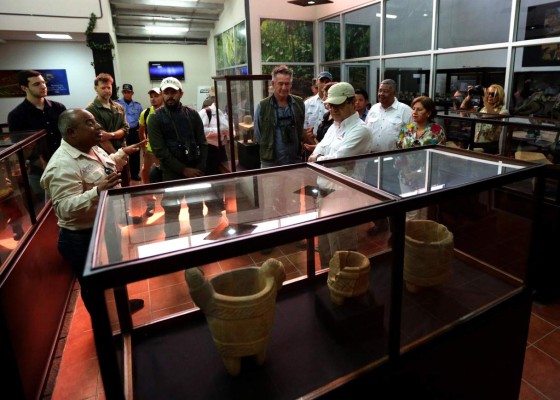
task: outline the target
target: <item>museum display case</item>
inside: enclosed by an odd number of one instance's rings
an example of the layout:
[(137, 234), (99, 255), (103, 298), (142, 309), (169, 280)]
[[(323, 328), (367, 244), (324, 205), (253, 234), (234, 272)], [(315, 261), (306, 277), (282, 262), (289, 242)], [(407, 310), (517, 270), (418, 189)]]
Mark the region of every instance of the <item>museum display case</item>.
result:
[[(441, 146), (431, 146), (349, 158), (110, 190), (102, 193), (82, 284), (95, 303), (91, 315), (102, 378), (107, 399), (193, 397), (310, 398), (349, 395), (362, 389), (379, 394), (432, 394), (459, 390), (468, 397), (483, 386), (512, 399), (519, 390), (531, 304), (531, 271), (537, 234), (532, 225), (541, 208), (544, 165)], [(208, 278), (246, 266), (242, 262), (230, 263), (227, 271), (220, 270), (223, 261), (242, 260), (258, 268), (269, 258), (275, 258), (283, 264), (287, 278), (277, 294), (275, 316), (263, 365), (243, 358), (238, 376), (230, 376), (215, 345), (203, 312), (193, 304), (187, 283), (179, 285), (166, 315), (151, 310), (146, 318), (132, 319), (123, 299), (115, 295), (114, 288), (157, 280), (198, 267)], [(348, 264), (370, 280), (345, 301), (333, 303), (327, 282), (334, 251), (347, 250), (369, 259), (368, 269), (360, 257)], [(446, 267), (444, 274), (424, 286), (422, 278), (411, 287), (405, 265), (406, 257)], [(178, 219), (167, 218), (161, 208), (140, 224), (133, 224), (124, 210), (142, 209), (147, 197), (156, 197), (164, 208), (172, 204), (182, 206)], [(366, 233), (373, 219), (390, 218), (391, 231), (381, 242)], [(433, 222), (435, 235), (421, 239), (409, 228), (412, 218)], [(409, 251), (411, 239), (430, 241), (437, 249), (445, 241), (445, 251), (421, 255), (423, 245)], [(207, 204), (221, 202), (221, 212), (213, 214)], [(472, 368), (469, 380), (464, 380), (464, 368)], [(195, 213), (203, 203), (203, 214)]]
[(45, 139), (46, 131), (4, 132), (0, 134), (0, 341), (0, 365), (6, 373), (0, 381), (7, 396), (11, 398), (39, 398), (47, 382), (49, 369), (55, 356), (55, 349), (74, 281), (72, 271), (61, 258), (56, 249), (57, 225), (51, 205), (39, 183), (46, 160), (43, 156), (46, 145)]
[(230, 172), (260, 168), (260, 161), (259, 148), (250, 135), (254, 119), (254, 111), (258, 102), (269, 95), (270, 75), (227, 75), (214, 77), (214, 81), (217, 107), (223, 112), (226, 117), (229, 128), (229, 136), (224, 144), (228, 160), (223, 160), (224, 169)]

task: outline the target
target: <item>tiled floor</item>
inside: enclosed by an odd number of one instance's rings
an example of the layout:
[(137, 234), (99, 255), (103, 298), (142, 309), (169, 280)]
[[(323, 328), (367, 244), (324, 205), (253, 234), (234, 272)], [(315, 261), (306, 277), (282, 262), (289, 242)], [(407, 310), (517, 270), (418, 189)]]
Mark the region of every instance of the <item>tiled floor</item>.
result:
[[(534, 303), (533, 307), (520, 395), (519, 400), (548, 399), (560, 399), (560, 300), (547, 304)], [(45, 396), (46, 399), (59, 400), (74, 400), (104, 399), (104, 396), (89, 317), (79, 296), (78, 297), (71, 322), (52, 395)], [(138, 283), (129, 287), (129, 296), (143, 298), (148, 306), (133, 316), (135, 323), (164, 314), (193, 306), (184, 289), (185, 282), (182, 274), (178, 273)], [(239, 262), (253, 262), (249, 254), (245, 261), (233, 260), (228, 264), (207, 266), (209, 273), (213, 268), (213, 274), (230, 267), (240, 266)], [(179, 298), (184, 303), (172, 309), (167, 306), (170, 304), (177, 304)], [(291, 274), (296, 274), (298, 268), (294, 267)]]

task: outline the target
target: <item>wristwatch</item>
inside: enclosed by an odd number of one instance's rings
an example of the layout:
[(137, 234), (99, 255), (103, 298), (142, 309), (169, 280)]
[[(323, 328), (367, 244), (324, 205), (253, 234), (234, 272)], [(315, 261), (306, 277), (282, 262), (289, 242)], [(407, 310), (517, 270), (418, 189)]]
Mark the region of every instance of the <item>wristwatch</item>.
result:
[(113, 132), (110, 133), (113, 139), (114, 138), (116, 137), (116, 134)]

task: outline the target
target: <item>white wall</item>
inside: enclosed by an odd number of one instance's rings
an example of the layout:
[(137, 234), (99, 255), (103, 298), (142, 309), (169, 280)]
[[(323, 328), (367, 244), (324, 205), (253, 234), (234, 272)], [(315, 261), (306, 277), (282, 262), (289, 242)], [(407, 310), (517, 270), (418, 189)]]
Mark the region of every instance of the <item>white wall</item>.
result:
[(151, 82), (149, 78), (148, 61), (183, 61), (185, 68), (185, 81), (182, 82), (184, 94), (182, 100), (183, 105), (196, 106), (198, 85), (207, 86), (211, 85), (214, 69), (214, 65), (210, 63), (209, 50), (208, 46), (203, 45), (138, 44), (126, 43), (118, 44), (118, 60), (120, 81), (117, 81), (117, 86), (122, 87), (123, 82), (132, 84), (135, 92), (134, 99), (139, 102), (146, 108), (149, 104), (149, 97), (147, 93), (153, 86), (159, 86), (160, 81)]
[[(1, 55), (0, 62), (0, 70), (43, 69), (65, 69), (68, 80), (70, 95), (58, 96), (49, 96), (50, 99), (63, 103), (67, 108), (84, 107), (92, 100), (95, 94), (93, 89), (95, 73), (92, 64), (92, 52), (83, 42), (79, 43), (73, 42), (69, 43), (63, 42), (13, 41), (0, 46)], [(15, 98), (0, 98), (0, 122), (7, 122), (7, 115), (16, 105), (23, 101), (23, 97)]]

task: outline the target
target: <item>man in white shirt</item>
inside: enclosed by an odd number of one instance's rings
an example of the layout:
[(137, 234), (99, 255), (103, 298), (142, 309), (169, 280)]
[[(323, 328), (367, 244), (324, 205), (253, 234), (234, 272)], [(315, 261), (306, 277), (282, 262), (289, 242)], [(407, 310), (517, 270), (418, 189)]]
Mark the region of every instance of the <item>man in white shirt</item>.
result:
[[(412, 109), (407, 105), (398, 101), (396, 97), (397, 93), (397, 89), (396, 82), (391, 79), (386, 79), (380, 82), (378, 93), (378, 102), (372, 106), (365, 121), (372, 134), (373, 140), (373, 151), (377, 152), (393, 150), (397, 148), (396, 145), (400, 131), (403, 125), (412, 122)], [(373, 235), (387, 230), (389, 226), (387, 219), (383, 219), (374, 221), (374, 226), (368, 230), (368, 234)]]
[[(355, 110), (354, 105), (355, 90), (349, 83), (342, 82), (334, 85), (329, 89), (327, 98), (324, 102), (329, 104), (332, 117), (334, 121), (323, 139), (317, 145), (309, 158), (311, 162), (357, 155), (371, 152), (373, 147), (371, 134)], [(325, 268), (336, 251), (357, 251), (358, 239), (356, 227), (350, 227), (325, 235), (320, 235), (318, 239), (321, 264)], [(319, 212), (329, 213), (339, 200), (335, 195), (330, 195), (331, 189), (328, 182), (318, 179), (317, 184), (320, 190), (319, 203)], [(358, 171), (336, 169), (339, 172), (350, 175), (361, 175)]]
[(326, 71), (322, 71), (316, 79), (317, 87), (317, 94), (304, 100), (305, 108), (305, 115), (304, 128), (309, 139), (317, 136), (317, 129), (326, 111), (327, 111), (323, 103), (322, 95), (324, 86), (328, 83), (333, 81), (333, 78), (330, 72)]
[(381, 81), (378, 92), (378, 103), (372, 106), (365, 121), (373, 136), (374, 146), (374, 152), (386, 151), (396, 149), (396, 145), (402, 125), (412, 122), (412, 109), (407, 105), (398, 101), (396, 97), (397, 93), (397, 89), (395, 81), (391, 79)]

